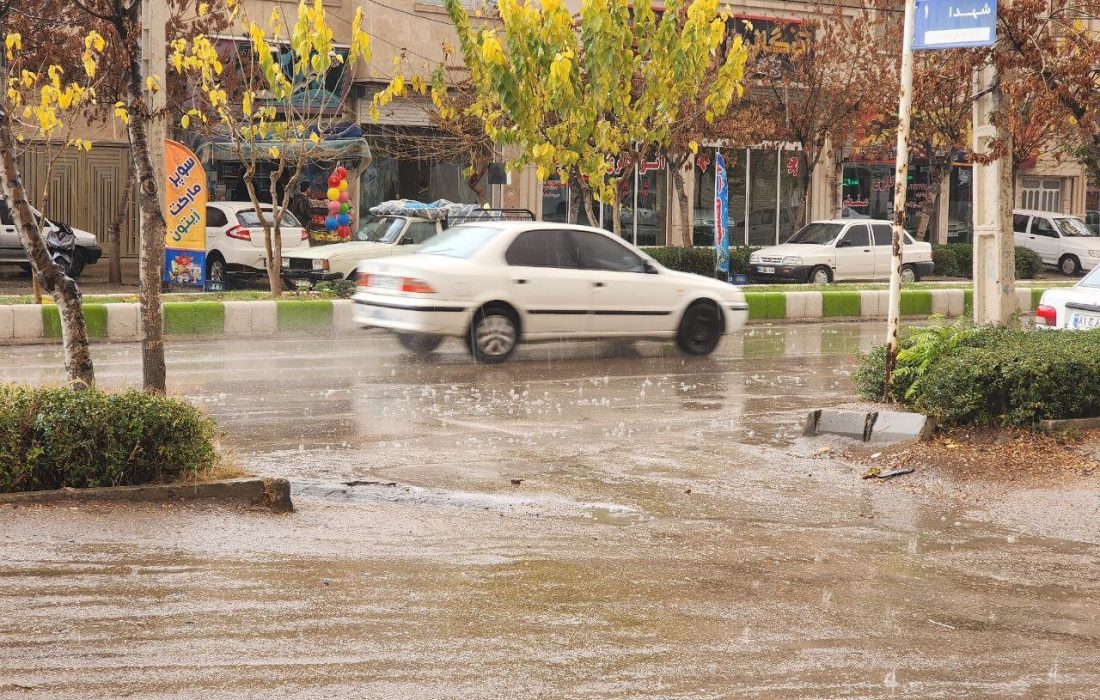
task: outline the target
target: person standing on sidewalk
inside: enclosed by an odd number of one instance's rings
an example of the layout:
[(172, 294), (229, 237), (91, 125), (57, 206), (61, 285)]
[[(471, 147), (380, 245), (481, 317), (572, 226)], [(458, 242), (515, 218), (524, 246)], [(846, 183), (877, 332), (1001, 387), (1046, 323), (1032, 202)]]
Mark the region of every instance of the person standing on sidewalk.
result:
[(308, 233), (311, 229), (312, 219), (312, 207), (308, 194), (311, 185), (305, 181), (299, 182), (299, 191), (293, 194), (288, 204), (288, 207), (291, 213)]

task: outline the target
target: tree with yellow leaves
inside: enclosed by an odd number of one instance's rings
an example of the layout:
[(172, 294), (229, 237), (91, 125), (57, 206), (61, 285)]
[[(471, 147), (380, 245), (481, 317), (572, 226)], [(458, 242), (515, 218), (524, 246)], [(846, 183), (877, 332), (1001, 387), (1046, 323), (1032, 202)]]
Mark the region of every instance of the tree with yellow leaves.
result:
[[(499, 145), (516, 149), (510, 167), (534, 164), (541, 180), (557, 172), (563, 179), (591, 189), (612, 206), (616, 233), (620, 225), (618, 180), (640, 161), (667, 148), (673, 139), (676, 124), (685, 118), (684, 109), (700, 110), (709, 124), (743, 92), (742, 79), (747, 54), (738, 35), (722, 50), (726, 24), (719, 16), (717, 0), (669, 0), (659, 12), (648, 0), (582, 0), (579, 28), (571, 11), (559, 0), (500, 0), (501, 29), (473, 27), (460, 0), (444, 0), (458, 34), (460, 49), (480, 98), (468, 110), (483, 121), (487, 132)], [(590, 222), (593, 216), (585, 196)], [(621, 167), (611, 172), (616, 161)]]
[[(0, 26), (3, 36), (3, 55), (0, 59), (0, 75), (4, 88), (0, 103), (0, 183), (34, 276), (50, 295), (59, 310), (66, 373), (75, 389), (94, 386), (94, 371), (80, 293), (75, 281), (51, 259), (44, 240), (46, 220), (31, 209), (16, 161), (16, 145), (28, 136), (43, 140), (48, 155), (46, 183), (50, 181), (49, 173), (60, 154), (67, 148), (89, 149), (91, 144), (87, 140), (73, 138), (71, 127), (65, 127), (68, 117), (94, 101), (98, 61), (105, 47), (104, 38), (94, 31), (85, 38), (82, 58), (83, 74), (69, 78), (58, 65), (49, 65), (40, 70), (36, 64), (27, 62), (28, 50), (24, 50), (23, 35), (11, 25), (16, 0), (0, 2)], [(48, 193), (48, 185), (40, 201), (44, 210)]]
[[(308, 161), (338, 158), (323, 142), (324, 138), (348, 118), (347, 95), (328, 92), (322, 88), (334, 67), (350, 70), (358, 60), (370, 60), (369, 39), (363, 27), (363, 8), (358, 8), (352, 21), (352, 41), (348, 53), (337, 52), (322, 0), (300, 1), (293, 24), (276, 6), (264, 28), (250, 19), (236, 0), (223, 0), (248, 36), (251, 50), (247, 58), (221, 56), (208, 36), (172, 42), (171, 63), (175, 71), (193, 79), (199, 104), (182, 116), (181, 125), (187, 129), (202, 123), (221, 129), (228, 137), (244, 167), (243, 179), (253, 206), (260, 212), (260, 199), (256, 177), (260, 163), (267, 161), (276, 164), (269, 178), (269, 195), (273, 209), (271, 218), (259, 216), (264, 232), (265, 253), (270, 289), (275, 296), (281, 291), (282, 224), (292, 196)], [(227, 73), (225, 60), (235, 61)]]

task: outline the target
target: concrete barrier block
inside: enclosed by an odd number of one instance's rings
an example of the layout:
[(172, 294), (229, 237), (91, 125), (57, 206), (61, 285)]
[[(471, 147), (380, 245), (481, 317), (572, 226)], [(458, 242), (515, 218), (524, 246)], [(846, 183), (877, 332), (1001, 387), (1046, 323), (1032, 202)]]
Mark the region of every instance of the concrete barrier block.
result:
[(35, 304), (11, 305), (13, 317), (13, 338), (24, 340), (38, 340), (43, 339), (44, 335), (42, 307)]
[(949, 300), (947, 290), (931, 290), (931, 313), (944, 316), (948, 316), (949, 308)]
[(125, 341), (132, 341), (141, 338), (140, 321), (140, 306), (135, 303), (120, 303), (116, 304), (107, 304), (107, 337), (112, 340)]
[(862, 290), (859, 292), (860, 298), (860, 318), (881, 318), (886, 316), (886, 310), (888, 299), (888, 293), (880, 290)]
[(869, 441), (873, 443), (889, 443), (915, 439), (920, 440), (930, 439), (935, 427), (935, 421), (927, 416), (918, 413), (887, 411), (880, 411), (874, 418)]
[(810, 412), (807, 418), (804, 430), (804, 435), (809, 437), (824, 434), (839, 435), (853, 437), (865, 442), (869, 435), (874, 414), (863, 411), (828, 409), (820, 409)]
[(948, 308), (946, 315), (953, 318), (963, 316), (965, 312), (965, 290), (959, 289), (950, 289), (945, 291), (947, 296)]
[(332, 303), (333, 307), (332, 316), (332, 331), (340, 333), (355, 331), (358, 327), (353, 318), (354, 302), (350, 300), (334, 300)]
[(260, 302), (236, 301), (223, 302), (224, 310), (224, 333), (229, 336), (247, 336), (252, 334), (252, 308)]
[(12, 307), (7, 305), (0, 305), (0, 340), (4, 340), (11, 339), (14, 335), (14, 315), (12, 311)]
[(257, 301), (253, 302), (248, 302), (251, 306), (251, 332), (256, 335), (275, 334), (278, 329), (278, 310), (277, 303), (273, 301)]

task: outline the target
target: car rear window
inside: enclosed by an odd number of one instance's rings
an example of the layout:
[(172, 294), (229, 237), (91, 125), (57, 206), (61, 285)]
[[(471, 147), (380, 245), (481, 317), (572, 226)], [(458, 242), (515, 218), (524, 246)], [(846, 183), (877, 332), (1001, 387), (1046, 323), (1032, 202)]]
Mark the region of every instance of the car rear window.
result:
[(1100, 266), (1097, 266), (1079, 282), (1079, 286), (1096, 288), (1100, 288)]
[(484, 227), (471, 224), (464, 224), (451, 228), (427, 241), (417, 252), (421, 254), (438, 255), (459, 258), (468, 258), (472, 256), (486, 244), (501, 233), (501, 229)]
[[(254, 210), (244, 210), (237, 212), (236, 217), (239, 224), (247, 228), (252, 228), (261, 226), (259, 217)], [(280, 227), (296, 227), (300, 225), (294, 216), (288, 212), (284, 212), (281, 219)], [(272, 214), (272, 210), (263, 210), (264, 217), (269, 225), (273, 223)]]

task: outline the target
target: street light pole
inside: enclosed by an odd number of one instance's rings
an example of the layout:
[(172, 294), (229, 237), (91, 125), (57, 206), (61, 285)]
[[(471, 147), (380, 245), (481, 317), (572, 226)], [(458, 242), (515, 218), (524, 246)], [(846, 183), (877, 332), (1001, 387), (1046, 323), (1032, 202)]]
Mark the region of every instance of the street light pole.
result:
[(900, 324), (900, 298), (902, 253), (905, 231), (906, 201), (909, 158), (909, 141), (913, 83), (913, 42), (916, 0), (906, 0), (905, 7), (902, 49), (901, 81), (899, 95), (899, 120), (897, 136), (893, 223), (892, 228), (892, 251), (887, 328), (887, 349), (885, 369), (884, 399), (889, 399), (889, 389), (898, 351)]

